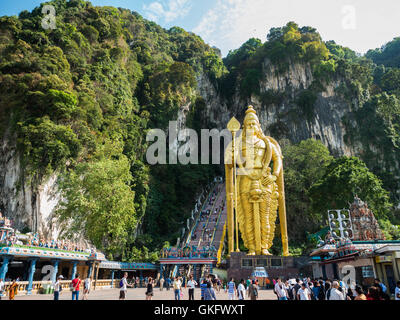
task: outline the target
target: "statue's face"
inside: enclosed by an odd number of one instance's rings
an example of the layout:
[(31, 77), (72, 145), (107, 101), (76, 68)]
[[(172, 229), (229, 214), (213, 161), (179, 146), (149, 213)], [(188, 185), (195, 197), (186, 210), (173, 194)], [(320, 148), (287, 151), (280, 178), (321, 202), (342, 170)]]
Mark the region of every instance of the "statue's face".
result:
[(258, 122), (254, 119), (252, 119), (245, 122), (244, 129), (246, 130), (246, 134), (251, 133), (249, 134), (256, 135), (259, 129), (259, 127)]

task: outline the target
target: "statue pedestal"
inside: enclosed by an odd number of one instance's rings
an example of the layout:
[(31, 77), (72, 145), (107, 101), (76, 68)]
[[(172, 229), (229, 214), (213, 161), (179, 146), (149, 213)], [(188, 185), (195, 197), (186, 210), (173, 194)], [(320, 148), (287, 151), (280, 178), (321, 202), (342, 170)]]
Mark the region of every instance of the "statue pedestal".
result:
[(274, 278), (281, 277), (285, 279), (289, 279), (307, 276), (312, 276), (312, 268), (308, 263), (310, 257), (294, 257), (272, 256), (249, 256), (245, 253), (241, 252), (232, 252), (229, 260), (228, 275), (229, 280), (232, 276), (236, 281), (245, 280), (250, 277), (256, 267), (264, 267), (268, 274), (268, 278), (271, 280)]

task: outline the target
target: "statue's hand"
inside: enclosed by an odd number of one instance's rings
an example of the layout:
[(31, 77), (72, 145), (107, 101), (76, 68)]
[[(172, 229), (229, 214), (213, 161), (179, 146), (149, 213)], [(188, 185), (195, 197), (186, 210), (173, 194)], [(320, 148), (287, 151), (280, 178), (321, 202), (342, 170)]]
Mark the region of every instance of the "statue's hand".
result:
[(263, 185), (269, 185), (275, 182), (276, 182), (277, 178), (275, 175), (269, 175), (263, 178)]

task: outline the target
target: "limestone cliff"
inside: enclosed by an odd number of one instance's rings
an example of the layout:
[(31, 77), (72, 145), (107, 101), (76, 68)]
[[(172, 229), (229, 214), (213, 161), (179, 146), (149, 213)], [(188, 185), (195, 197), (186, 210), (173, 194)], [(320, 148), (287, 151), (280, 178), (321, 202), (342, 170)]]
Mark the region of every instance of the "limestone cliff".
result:
[(207, 106), (203, 116), (219, 129), (224, 128), (233, 115), (242, 120), (248, 104), (252, 104), (256, 109), (265, 133), (279, 139), (286, 138), (295, 143), (311, 138), (321, 140), (335, 155), (356, 155), (360, 152), (356, 147), (348, 145), (345, 140), (346, 129), (342, 121), (343, 117), (351, 111), (351, 106), (338, 93), (342, 80), (338, 79), (326, 85), (325, 90), (317, 94), (312, 117), (308, 118), (300, 112), (295, 99), (301, 92), (310, 88), (314, 79), (310, 64), (290, 63), (288, 70), (283, 73), (279, 73), (276, 67), (266, 58), (263, 65), (263, 78), (260, 84), (260, 96), (268, 92), (273, 92), (277, 95), (282, 95), (282, 99), (277, 103), (261, 100), (259, 96), (253, 95), (248, 99), (241, 98), (238, 88), (231, 102), (224, 98), (212, 82), (204, 76), (198, 77), (199, 92), (205, 100)]
[(56, 237), (58, 232), (54, 218), (53, 212), (59, 200), (59, 196), (57, 192), (57, 176), (55, 173), (43, 181), (37, 181), (23, 170), (19, 154), (15, 146), (15, 138), (6, 133), (0, 140), (0, 211), (4, 212), (13, 222), (13, 227), (21, 231), (39, 232), (49, 238)]

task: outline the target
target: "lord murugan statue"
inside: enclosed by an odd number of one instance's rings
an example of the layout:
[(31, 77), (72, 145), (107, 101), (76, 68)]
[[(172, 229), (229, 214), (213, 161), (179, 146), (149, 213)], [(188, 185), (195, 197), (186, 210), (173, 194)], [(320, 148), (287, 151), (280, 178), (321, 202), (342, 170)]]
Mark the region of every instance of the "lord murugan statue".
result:
[(239, 229), (245, 246), (249, 250), (248, 255), (271, 255), (269, 251), (272, 245), (275, 233), (275, 225), (279, 209), (279, 215), (281, 236), (284, 256), (289, 256), (287, 229), (283, 169), (283, 158), (280, 146), (273, 138), (264, 135), (254, 107), (249, 106), (243, 122), (243, 129), (237, 138), (237, 133), (240, 129), (240, 123), (234, 118), (229, 122), (228, 127), (232, 134), (233, 140), (227, 147), (225, 154), (226, 187), (228, 216), (227, 217), (228, 241), (229, 254), (234, 251), (234, 238), (236, 230), (236, 251), (239, 251)]

